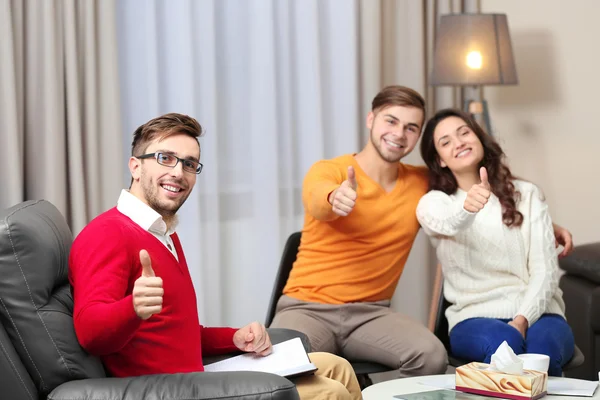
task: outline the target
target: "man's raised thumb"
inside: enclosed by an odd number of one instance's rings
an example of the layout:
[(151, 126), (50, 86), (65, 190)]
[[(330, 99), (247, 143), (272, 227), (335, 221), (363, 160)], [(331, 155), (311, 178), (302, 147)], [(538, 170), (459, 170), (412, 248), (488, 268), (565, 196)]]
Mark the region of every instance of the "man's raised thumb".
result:
[(349, 166), (347, 172), (347, 180), (351, 188), (356, 191), (358, 186), (357, 183), (354, 168), (351, 166)]
[(148, 253), (145, 249), (141, 249), (139, 254), (142, 267), (142, 276), (145, 277), (155, 277), (155, 274), (153, 270), (151, 265), (151, 261), (150, 257)]
[(246, 342), (251, 342), (253, 341), (255, 336), (251, 326), (249, 326), (248, 329), (248, 331), (245, 338)]

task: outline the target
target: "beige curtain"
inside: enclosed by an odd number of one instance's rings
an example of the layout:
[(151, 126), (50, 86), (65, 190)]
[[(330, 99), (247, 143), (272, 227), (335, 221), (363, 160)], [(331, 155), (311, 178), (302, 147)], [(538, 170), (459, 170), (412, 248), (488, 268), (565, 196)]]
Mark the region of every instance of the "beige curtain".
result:
[(67, 219), (75, 235), (92, 218), (113, 205), (123, 184), (123, 157), (118, 78), (115, 0), (27, 0), (0, 0), (0, 148), (2, 152), (0, 159), (1, 176), (0, 205), (3, 209), (28, 199), (46, 199), (56, 205)]

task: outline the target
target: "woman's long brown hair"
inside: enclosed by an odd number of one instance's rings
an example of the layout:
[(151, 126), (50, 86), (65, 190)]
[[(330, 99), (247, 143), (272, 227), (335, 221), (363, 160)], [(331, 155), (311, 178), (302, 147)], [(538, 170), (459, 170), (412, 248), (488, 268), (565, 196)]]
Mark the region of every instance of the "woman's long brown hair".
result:
[(458, 184), (452, 172), (446, 167), (441, 167), (439, 157), (434, 142), (434, 132), (439, 123), (449, 117), (457, 117), (463, 120), (466, 124), (477, 136), (483, 145), (484, 157), (480, 164), (487, 169), (488, 177), (492, 192), (499, 198), (503, 212), (503, 223), (509, 227), (519, 227), (523, 221), (523, 215), (517, 209), (516, 205), (520, 198), (520, 194), (515, 188), (513, 183), (514, 177), (504, 161), (505, 155), (502, 149), (492, 136), (486, 134), (479, 124), (469, 114), (457, 109), (446, 109), (438, 111), (427, 123), (423, 135), (420, 148), (422, 157), (430, 171), (429, 186), (430, 190), (438, 190), (452, 195), (458, 188)]

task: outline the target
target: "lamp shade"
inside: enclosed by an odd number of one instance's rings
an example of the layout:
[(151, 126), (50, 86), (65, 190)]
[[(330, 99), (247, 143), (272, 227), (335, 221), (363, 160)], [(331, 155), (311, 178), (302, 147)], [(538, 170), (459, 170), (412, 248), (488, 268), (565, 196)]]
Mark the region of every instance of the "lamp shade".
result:
[(454, 14), (452, 15), (442, 15), (437, 31), (431, 80), (431, 85), (455, 85), (459, 86), (474, 85), (498, 85), (517, 84), (518, 82), (507, 18), (505, 14)]

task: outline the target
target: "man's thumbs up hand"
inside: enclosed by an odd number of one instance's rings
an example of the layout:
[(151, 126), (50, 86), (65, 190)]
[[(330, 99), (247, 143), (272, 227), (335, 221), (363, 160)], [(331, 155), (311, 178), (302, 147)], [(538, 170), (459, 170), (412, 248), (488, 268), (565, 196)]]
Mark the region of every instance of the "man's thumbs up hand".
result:
[(350, 188), (356, 192), (358, 185), (356, 179), (354, 168), (351, 166), (349, 166), (347, 172), (347, 180), (345, 181)]
[(147, 251), (143, 249), (139, 252), (140, 257), (140, 261), (142, 266), (142, 276), (145, 277), (155, 277), (155, 274), (152, 268), (151, 264), (151, 260), (149, 255)]
[(139, 254), (142, 270), (141, 276), (135, 281), (133, 291), (133, 304), (135, 312), (141, 319), (145, 320), (162, 311), (163, 297), (164, 292), (163, 287), (163, 282), (160, 277), (156, 277), (153, 269), (151, 265), (151, 260), (147, 251), (142, 249)]
[(334, 213), (340, 216), (347, 216), (354, 208), (357, 197), (357, 190), (358, 186), (354, 169), (351, 165), (348, 168), (347, 179), (343, 181), (341, 185), (329, 195), (328, 201), (332, 205), (332, 209)]

